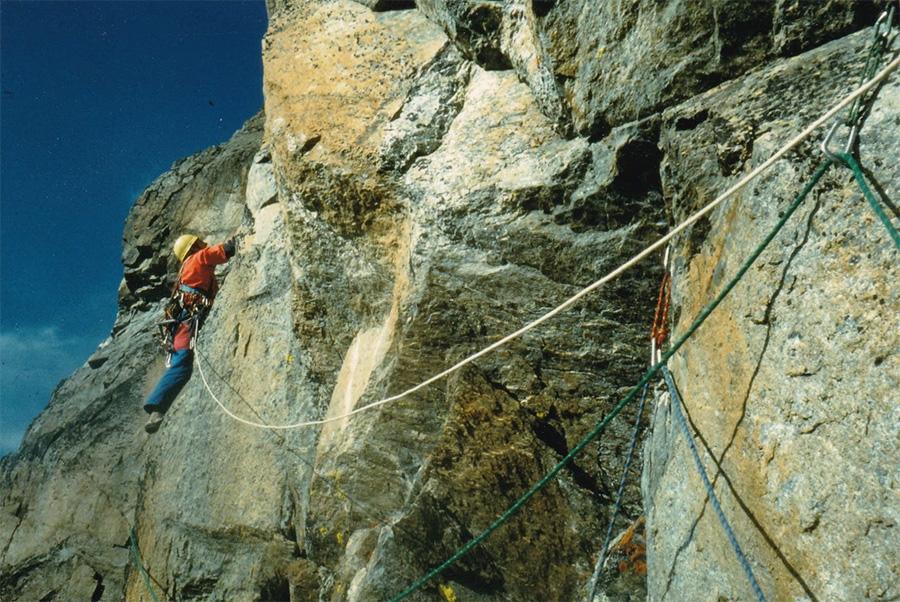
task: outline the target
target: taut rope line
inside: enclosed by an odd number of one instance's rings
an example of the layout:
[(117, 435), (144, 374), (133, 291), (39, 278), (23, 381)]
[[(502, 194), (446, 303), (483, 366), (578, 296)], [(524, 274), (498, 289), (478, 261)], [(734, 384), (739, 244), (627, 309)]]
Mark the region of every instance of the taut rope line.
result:
[(664, 236), (608, 274), (580, 291), (552, 310), (478, 352), (469, 356), (442, 372), (403, 392), (360, 407), (340, 415), (318, 420), (307, 421), (284, 425), (268, 425), (243, 419), (228, 410), (213, 394), (200, 367), (201, 377), (209, 393), (226, 414), (241, 423), (258, 428), (284, 430), (321, 425), (342, 420), (370, 409), (396, 401), (419, 391), (535, 328), (563, 311), (593, 291), (617, 277), (651, 254), (665, 246), (668, 242), (744, 187), (788, 152), (794, 148), (848, 105), (887, 77), (900, 63), (900, 54), (894, 60), (869, 81), (855, 90), (805, 129), (767, 160), (703, 208), (692, 215)]
[(608, 423), (620, 412), (669, 360), (693, 335), (738, 283), (781, 230), (824, 174), (832, 164), (829, 159), (815, 173), (809, 182), (786, 210), (773, 228), (744, 262), (733, 277), (725, 285), (714, 300), (704, 308), (686, 331), (681, 335), (619, 403), (599, 422), (597, 426), (547, 473), (542, 479), (517, 501), (499, 518), (480, 534), (475, 537), (441, 565), (430, 572), (400, 594), (391, 599), (391, 602), (398, 602), (445, 570), (504, 523), (541, 489), (569, 462), (603, 431)]

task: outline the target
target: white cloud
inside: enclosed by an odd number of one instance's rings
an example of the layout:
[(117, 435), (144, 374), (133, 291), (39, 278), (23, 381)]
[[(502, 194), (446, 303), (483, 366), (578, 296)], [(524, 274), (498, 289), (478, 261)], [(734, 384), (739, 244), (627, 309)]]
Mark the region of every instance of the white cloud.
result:
[(11, 331), (0, 331), (0, 455), (4, 455), (18, 448), (26, 428), (49, 401), (51, 393), (57, 384), (85, 362), (97, 344), (96, 340), (75, 336), (61, 336), (56, 327), (19, 327)]
[(6, 430), (5, 425), (0, 427), (0, 457), (4, 456), (17, 450), (25, 433), (25, 429), (20, 429)]

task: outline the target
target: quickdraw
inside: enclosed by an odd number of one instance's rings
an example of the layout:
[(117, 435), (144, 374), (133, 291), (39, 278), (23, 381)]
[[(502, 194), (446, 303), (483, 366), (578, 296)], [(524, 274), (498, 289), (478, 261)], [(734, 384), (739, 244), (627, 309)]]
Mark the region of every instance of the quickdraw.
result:
[(652, 366), (659, 362), (662, 353), (661, 349), (668, 337), (668, 314), (671, 296), (671, 278), (669, 264), (669, 247), (666, 247), (663, 262), (663, 266), (664, 272), (658, 295), (658, 300), (653, 322), (650, 339), (651, 339), (651, 356), (650, 365)]
[[(828, 132), (821, 145), (822, 152), (832, 161), (836, 163), (844, 162), (840, 154), (853, 154), (862, 123), (870, 110), (877, 91), (871, 91), (856, 98), (850, 106), (847, 117), (842, 120), (836, 120)], [(897, 34), (894, 32), (897, 8), (892, 1), (890, 5), (880, 16), (873, 27), (873, 35), (866, 61), (861, 78), (860, 85), (864, 84), (872, 79), (876, 74), (879, 68), (883, 57)], [(830, 149), (830, 144), (837, 130), (842, 124), (850, 130), (842, 151), (835, 152)]]

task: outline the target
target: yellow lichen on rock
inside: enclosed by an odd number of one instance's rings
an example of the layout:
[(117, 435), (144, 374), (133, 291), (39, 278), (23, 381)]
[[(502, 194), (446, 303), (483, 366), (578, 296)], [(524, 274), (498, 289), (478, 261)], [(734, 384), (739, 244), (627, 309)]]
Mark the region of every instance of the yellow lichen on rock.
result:
[[(287, 23), (277, 32), (270, 34), (264, 53), (264, 85), (267, 134), (280, 154), (286, 158), (297, 153), (308, 153), (311, 160), (329, 163), (342, 163), (352, 156), (357, 169), (372, 171), (371, 159), (380, 144), (381, 126), (397, 111), (408, 91), (412, 75), (444, 46), (447, 37), (415, 11), (376, 14), (355, 2), (345, 1), (322, 4), (310, 16)], [(281, 162), (285, 167), (291, 164), (290, 160)]]

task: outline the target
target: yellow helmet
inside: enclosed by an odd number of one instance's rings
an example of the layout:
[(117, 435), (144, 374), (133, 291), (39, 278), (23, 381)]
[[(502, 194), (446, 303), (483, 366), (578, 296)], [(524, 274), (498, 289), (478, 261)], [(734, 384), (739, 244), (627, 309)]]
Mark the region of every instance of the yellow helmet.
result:
[(179, 261), (183, 262), (195, 242), (201, 238), (199, 236), (186, 234), (179, 237), (175, 242), (173, 247), (175, 256), (177, 257)]

